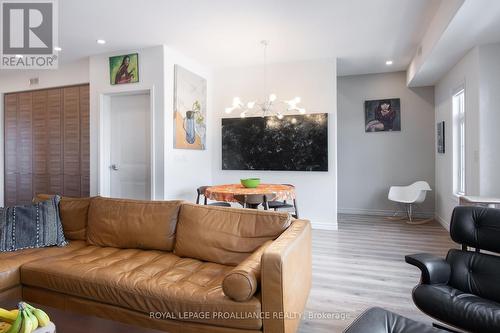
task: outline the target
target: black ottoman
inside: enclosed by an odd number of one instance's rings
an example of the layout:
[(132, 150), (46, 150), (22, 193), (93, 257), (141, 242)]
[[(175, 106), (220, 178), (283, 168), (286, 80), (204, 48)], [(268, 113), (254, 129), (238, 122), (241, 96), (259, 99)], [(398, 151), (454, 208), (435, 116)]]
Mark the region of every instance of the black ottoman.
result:
[(343, 333), (449, 333), (449, 332), (431, 327), (426, 325), (404, 317), (381, 308), (374, 307), (367, 310), (358, 317)]

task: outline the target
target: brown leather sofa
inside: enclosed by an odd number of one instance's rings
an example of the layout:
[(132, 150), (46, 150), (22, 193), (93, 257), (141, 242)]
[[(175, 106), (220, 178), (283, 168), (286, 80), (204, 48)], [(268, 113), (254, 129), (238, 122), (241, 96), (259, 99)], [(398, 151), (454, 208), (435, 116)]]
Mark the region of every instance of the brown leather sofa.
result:
[(0, 253), (0, 303), (9, 299), (19, 299), (81, 313), (171, 332), (249, 332), (284, 333), (296, 332), (311, 286), (311, 231), (309, 221), (292, 219), (285, 213), (195, 205), (179, 201), (136, 201), (95, 197), (80, 199), (63, 198), (60, 204), (60, 212), (66, 237), (71, 242), (67, 247), (26, 250), (12, 253)]

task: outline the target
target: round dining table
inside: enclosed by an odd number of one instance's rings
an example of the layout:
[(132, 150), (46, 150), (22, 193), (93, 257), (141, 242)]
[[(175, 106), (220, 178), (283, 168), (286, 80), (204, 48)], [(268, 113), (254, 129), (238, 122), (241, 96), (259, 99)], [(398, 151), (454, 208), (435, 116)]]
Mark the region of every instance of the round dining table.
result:
[(217, 185), (208, 187), (205, 191), (205, 196), (211, 200), (229, 202), (238, 202), (234, 197), (236, 195), (265, 194), (275, 194), (276, 196), (275, 200), (287, 200), (292, 201), (296, 195), (294, 186), (282, 184), (261, 184), (255, 188), (247, 188), (240, 184), (225, 184), (223, 185)]

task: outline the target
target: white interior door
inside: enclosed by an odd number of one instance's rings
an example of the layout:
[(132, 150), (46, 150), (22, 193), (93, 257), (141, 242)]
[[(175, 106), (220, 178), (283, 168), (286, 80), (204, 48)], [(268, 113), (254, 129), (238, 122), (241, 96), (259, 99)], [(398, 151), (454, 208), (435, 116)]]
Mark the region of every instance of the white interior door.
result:
[(151, 199), (151, 163), (150, 154), (151, 150), (150, 119), (150, 95), (144, 94), (122, 95), (112, 96), (110, 100), (110, 191), (111, 197), (119, 198), (140, 199)]

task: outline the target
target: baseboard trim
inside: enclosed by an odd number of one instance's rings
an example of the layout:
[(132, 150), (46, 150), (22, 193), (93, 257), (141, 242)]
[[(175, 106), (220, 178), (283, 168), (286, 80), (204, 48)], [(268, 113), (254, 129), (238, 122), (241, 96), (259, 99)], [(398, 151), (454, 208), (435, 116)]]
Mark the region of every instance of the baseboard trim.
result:
[(450, 223), (448, 222), (443, 218), (437, 214), (435, 214), (434, 219), (440, 224), (448, 231), (450, 230)]
[(318, 230), (323, 230), (334, 231), (338, 230), (338, 225), (336, 220), (334, 221), (323, 221), (311, 219), (311, 225), (313, 229)]
[[(394, 214), (394, 210), (378, 210), (372, 209), (352, 208), (339, 208), (338, 212), (341, 214), (363, 215), (386, 216), (391, 216)], [(431, 218), (435, 215), (433, 211), (418, 211), (414, 213), (415, 217), (420, 218)]]

